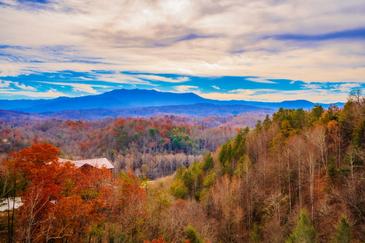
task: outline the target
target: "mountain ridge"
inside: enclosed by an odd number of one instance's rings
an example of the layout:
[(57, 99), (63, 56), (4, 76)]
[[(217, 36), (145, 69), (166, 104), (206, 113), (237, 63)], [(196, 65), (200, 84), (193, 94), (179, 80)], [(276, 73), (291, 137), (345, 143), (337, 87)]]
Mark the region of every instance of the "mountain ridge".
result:
[[(35, 99), (29, 100), (25, 99), (19, 100), (0, 100), (0, 110), (10, 110), (31, 113), (40, 113), (99, 109), (106, 109), (111, 110), (150, 107), (159, 107), (203, 104), (226, 105), (244, 105), (260, 109), (297, 108), (309, 109), (318, 104), (326, 108), (332, 104), (316, 103), (306, 100), (285, 100), (281, 102), (266, 102), (258, 101), (236, 100), (219, 100), (207, 99), (193, 93), (183, 93), (163, 92), (154, 90), (136, 89), (118, 89), (100, 94), (76, 97), (60, 97), (53, 99)], [(343, 103), (334, 103), (340, 107)]]

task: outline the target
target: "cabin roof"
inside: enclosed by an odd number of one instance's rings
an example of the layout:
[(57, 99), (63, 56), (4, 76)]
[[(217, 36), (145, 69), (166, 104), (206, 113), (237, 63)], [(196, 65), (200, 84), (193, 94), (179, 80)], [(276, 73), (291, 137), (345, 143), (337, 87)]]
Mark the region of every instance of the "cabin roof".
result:
[(113, 169), (114, 167), (113, 165), (108, 159), (104, 158), (97, 158), (81, 160), (72, 160), (64, 159), (60, 158), (59, 161), (61, 163), (71, 162), (73, 164), (77, 167), (79, 168), (85, 165), (89, 165), (96, 168), (102, 168)]

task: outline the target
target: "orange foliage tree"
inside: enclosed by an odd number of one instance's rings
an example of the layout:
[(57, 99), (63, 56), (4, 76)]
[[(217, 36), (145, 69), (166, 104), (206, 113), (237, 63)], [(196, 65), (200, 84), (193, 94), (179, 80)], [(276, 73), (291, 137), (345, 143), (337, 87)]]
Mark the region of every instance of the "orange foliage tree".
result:
[(19, 209), (17, 213), (17, 240), (28, 242), (43, 242), (58, 239), (83, 239), (91, 225), (102, 221), (108, 206), (107, 200), (113, 187), (111, 172), (105, 169), (96, 169), (80, 170), (70, 163), (59, 163), (58, 158), (59, 150), (53, 146), (48, 144), (34, 144), (33, 146), (11, 154), (5, 162), (6, 169), (12, 171), (24, 178), (26, 186), (23, 190), (16, 193), (21, 197), (23, 204)]

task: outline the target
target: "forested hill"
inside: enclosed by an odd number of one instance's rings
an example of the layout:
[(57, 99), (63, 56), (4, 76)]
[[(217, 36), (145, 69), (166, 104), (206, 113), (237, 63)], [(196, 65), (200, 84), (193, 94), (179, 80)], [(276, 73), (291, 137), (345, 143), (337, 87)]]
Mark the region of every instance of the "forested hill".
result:
[(352, 97), (342, 109), (333, 107), (326, 110), (316, 107), (309, 111), (281, 109), (270, 118), (257, 123), (255, 130), (242, 130), (238, 135), (215, 152), (206, 156), (203, 162), (193, 164), (188, 169), (179, 169), (170, 190), (176, 198), (197, 201), (207, 217), (202, 220), (197, 220), (196, 226), (202, 232), (211, 226), (216, 234), (212, 236), (213, 242), (365, 242), (365, 98)]

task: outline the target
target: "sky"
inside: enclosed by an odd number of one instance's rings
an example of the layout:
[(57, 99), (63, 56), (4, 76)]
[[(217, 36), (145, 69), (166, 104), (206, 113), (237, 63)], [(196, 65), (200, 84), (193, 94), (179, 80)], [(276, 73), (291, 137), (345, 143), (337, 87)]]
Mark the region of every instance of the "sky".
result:
[(210, 99), (274, 101), (304, 99), (316, 102), (329, 102), (345, 101), (351, 89), (365, 89), (365, 0), (219, 0), (97, 0), (0, 0), (0, 99), (23, 99), (54, 98), (62, 96), (72, 97), (97, 94), (120, 88), (135, 88), (174, 92), (192, 92)]

